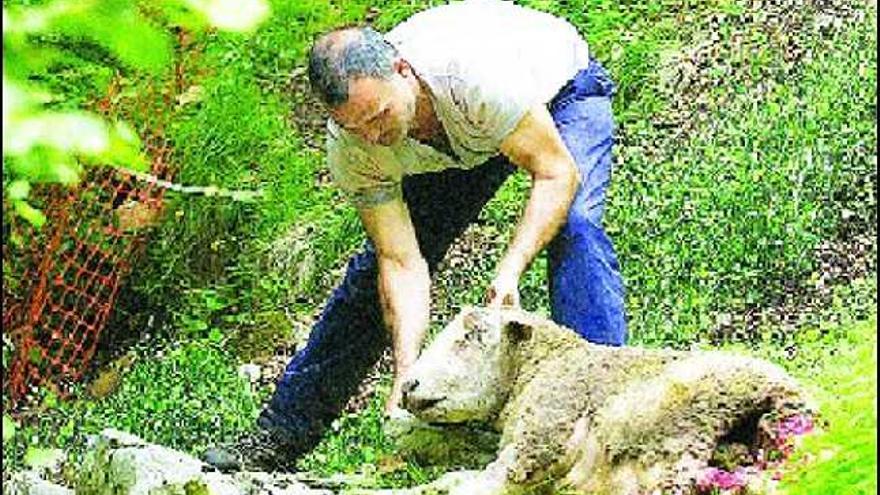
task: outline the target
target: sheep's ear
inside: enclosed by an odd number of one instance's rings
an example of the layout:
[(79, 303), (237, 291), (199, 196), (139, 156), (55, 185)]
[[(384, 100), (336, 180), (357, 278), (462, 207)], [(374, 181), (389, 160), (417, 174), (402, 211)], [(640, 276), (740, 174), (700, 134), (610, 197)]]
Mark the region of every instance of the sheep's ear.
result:
[(527, 341), (531, 339), (533, 330), (532, 326), (522, 322), (511, 320), (506, 323), (504, 330), (507, 339), (514, 344), (519, 344)]
[(477, 310), (470, 308), (468, 308), (462, 312), (462, 326), (467, 330), (472, 330), (480, 326), (483, 315)]

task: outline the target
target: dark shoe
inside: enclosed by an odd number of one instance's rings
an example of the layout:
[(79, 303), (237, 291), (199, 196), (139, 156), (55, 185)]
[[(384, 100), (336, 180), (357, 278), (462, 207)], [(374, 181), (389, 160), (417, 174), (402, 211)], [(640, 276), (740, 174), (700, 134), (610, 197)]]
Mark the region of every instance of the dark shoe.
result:
[(202, 460), (216, 469), (224, 473), (240, 471), (292, 471), (300, 451), (272, 432), (259, 428), (242, 436), (235, 442), (210, 447), (202, 454)]

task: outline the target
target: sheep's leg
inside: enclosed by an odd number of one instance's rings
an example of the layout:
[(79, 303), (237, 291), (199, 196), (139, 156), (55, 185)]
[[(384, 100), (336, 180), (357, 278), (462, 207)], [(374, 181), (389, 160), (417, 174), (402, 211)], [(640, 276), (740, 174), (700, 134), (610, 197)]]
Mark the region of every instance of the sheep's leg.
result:
[(445, 474), (433, 482), (428, 484), (406, 489), (372, 490), (349, 490), (342, 492), (347, 495), (502, 495), (503, 491), (492, 490), (482, 471), (457, 471)]
[(509, 482), (509, 474), (508, 461), (514, 457), (512, 449), (508, 448), (502, 450), (498, 459), (481, 471), (458, 471), (447, 473), (431, 483), (407, 489), (375, 490), (351, 490), (342, 492), (347, 495), (516, 495), (523, 493)]
[(509, 480), (510, 467), (515, 459), (515, 450), (511, 445), (500, 450), (498, 458), (481, 471), (462, 471), (447, 473), (434, 482), (424, 486), (423, 490), (407, 495), (512, 495), (516, 493)]

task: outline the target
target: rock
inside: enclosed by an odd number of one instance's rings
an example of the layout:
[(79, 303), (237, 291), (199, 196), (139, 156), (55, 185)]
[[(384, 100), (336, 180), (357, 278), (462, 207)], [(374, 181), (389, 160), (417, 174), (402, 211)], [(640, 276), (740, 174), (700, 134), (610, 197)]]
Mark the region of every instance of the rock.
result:
[(100, 399), (108, 396), (114, 393), (118, 388), (121, 383), (122, 377), (134, 363), (136, 358), (133, 354), (127, 354), (117, 359), (104, 368), (99, 371), (98, 375), (87, 388), (88, 395), (96, 399)]
[(237, 473), (234, 477), (236, 482), (242, 489), (243, 493), (252, 494), (279, 495), (332, 495), (333, 491), (312, 488), (301, 481), (301, 475), (295, 474), (254, 472)]
[(238, 473), (234, 476), (215, 471), (213, 467), (187, 454), (147, 442), (133, 435), (107, 428), (90, 442), (90, 446), (77, 477), (76, 493), (84, 495), (309, 495), (331, 495), (329, 491), (311, 489), (292, 475), (263, 473)]
[(14, 474), (6, 483), (4, 487), (4, 495), (74, 495), (75, 492), (71, 489), (62, 486), (45, 480), (37, 473), (33, 471), (25, 471)]
[(148, 443), (135, 436), (107, 428), (92, 443), (92, 449), (87, 453), (77, 481), (77, 493), (98, 495), (122, 493), (131, 495), (188, 494), (241, 494), (234, 484), (215, 477), (208, 478), (203, 471), (204, 463), (186, 454), (164, 447)]
[(238, 371), (239, 376), (248, 380), (251, 384), (256, 383), (260, 379), (261, 375), (261, 369), (259, 365), (254, 364), (250, 363), (246, 363), (239, 366)]
[(209, 448), (204, 453), (202, 457), (203, 461), (213, 466), (221, 472), (233, 472), (240, 471), (242, 467), (240, 460), (232, 453), (221, 448)]

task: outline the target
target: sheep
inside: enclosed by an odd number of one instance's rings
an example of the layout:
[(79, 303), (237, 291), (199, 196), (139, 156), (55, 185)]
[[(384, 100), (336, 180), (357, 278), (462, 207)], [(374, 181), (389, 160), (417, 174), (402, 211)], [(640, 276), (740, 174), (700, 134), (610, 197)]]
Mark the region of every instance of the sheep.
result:
[(801, 387), (779, 367), (763, 360), (714, 351), (683, 351), (594, 345), (549, 320), (517, 309), (468, 308), (461, 312), (422, 353), (405, 378), (403, 407), (434, 430), (482, 423), (499, 434), (496, 458), (482, 470), (450, 472), (433, 483), (409, 489), (358, 493), (406, 495), (495, 495), (579, 493), (625, 495), (693, 492), (700, 473), (717, 460), (717, 454), (733, 444), (755, 451), (768, 445), (772, 423), (797, 414), (813, 415), (814, 409)]

